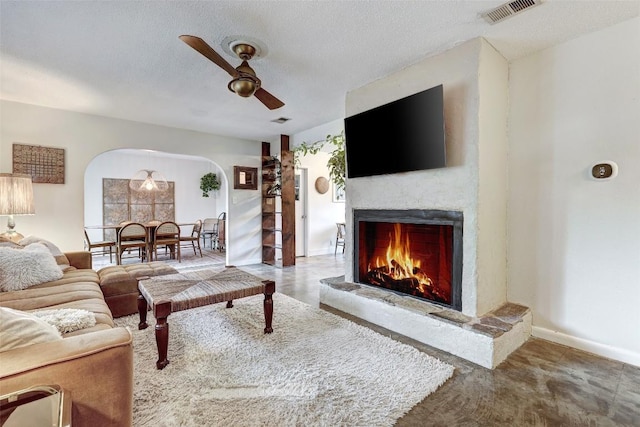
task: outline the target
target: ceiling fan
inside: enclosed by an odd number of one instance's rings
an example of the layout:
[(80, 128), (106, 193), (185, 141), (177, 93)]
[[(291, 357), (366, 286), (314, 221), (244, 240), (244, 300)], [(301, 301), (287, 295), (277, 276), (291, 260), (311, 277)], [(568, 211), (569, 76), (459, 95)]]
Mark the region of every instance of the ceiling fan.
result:
[(243, 62), (235, 68), (230, 64), (203, 40), (199, 37), (188, 35), (182, 35), (178, 37), (184, 42), (230, 74), (233, 78), (228, 85), (228, 89), (243, 97), (249, 97), (253, 95), (260, 100), (268, 109), (273, 110), (282, 107), (284, 103), (261, 87), (261, 81), (256, 75), (255, 71), (249, 66), (248, 62), (256, 52), (256, 48), (249, 43), (241, 42), (231, 46), (232, 49)]

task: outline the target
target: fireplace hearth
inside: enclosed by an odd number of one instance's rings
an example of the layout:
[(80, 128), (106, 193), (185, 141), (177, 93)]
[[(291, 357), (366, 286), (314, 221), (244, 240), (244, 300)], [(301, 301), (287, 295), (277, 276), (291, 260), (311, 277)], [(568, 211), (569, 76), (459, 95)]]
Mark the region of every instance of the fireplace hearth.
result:
[(410, 296), (456, 310), (461, 311), (462, 248), (463, 214), (458, 211), (428, 210), (354, 210), (354, 278), (357, 283), (383, 288), (389, 291)]

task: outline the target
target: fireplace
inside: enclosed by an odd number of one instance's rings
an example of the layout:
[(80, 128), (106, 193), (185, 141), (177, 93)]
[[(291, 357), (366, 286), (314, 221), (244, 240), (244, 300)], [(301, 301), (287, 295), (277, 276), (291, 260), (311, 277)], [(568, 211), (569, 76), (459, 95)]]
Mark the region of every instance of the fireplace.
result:
[(458, 211), (426, 210), (354, 210), (354, 280), (359, 283), (386, 289), (392, 292), (408, 295), (456, 310), (461, 311), (462, 249), (463, 214)]

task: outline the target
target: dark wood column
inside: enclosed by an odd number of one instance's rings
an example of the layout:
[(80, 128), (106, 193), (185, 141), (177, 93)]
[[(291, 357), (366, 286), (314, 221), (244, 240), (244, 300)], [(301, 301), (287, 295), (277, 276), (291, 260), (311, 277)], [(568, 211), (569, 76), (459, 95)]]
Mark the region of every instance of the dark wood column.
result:
[(289, 135), (281, 135), (281, 175), (282, 228), (282, 254), (283, 258), (282, 265), (283, 267), (295, 265), (295, 170), (294, 165), (293, 152), (289, 150)]
[[(277, 175), (278, 164), (271, 158), (270, 143), (262, 142), (262, 261), (267, 264), (284, 267), (295, 265), (295, 174), (293, 156), (293, 152), (289, 150), (289, 136), (281, 135), (281, 141), (279, 175)], [(277, 192), (272, 191), (273, 187), (279, 185), (281, 189)]]

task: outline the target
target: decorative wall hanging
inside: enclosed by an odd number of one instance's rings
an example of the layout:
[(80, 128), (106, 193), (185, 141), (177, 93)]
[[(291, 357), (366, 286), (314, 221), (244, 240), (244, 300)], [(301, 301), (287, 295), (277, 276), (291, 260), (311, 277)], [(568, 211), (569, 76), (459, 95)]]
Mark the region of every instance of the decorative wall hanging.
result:
[(257, 190), (257, 178), (258, 168), (250, 167), (234, 166), (234, 189), (242, 189)]
[(341, 187), (337, 184), (333, 183), (332, 202), (337, 203), (344, 203), (345, 201), (345, 191), (344, 187)]
[(31, 176), (33, 183), (65, 184), (65, 172), (64, 149), (13, 143), (13, 173), (27, 174)]
[[(114, 225), (124, 221), (131, 221), (145, 223), (152, 220), (165, 221), (175, 221), (175, 182), (167, 181), (168, 187), (166, 191), (135, 191), (130, 188), (128, 179), (103, 178), (103, 225)], [(114, 229), (106, 229), (104, 233), (104, 240), (114, 240), (116, 236)]]
[(316, 191), (320, 194), (326, 194), (329, 189), (329, 182), (327, 178), (323, 177), (318, 177), (315, 182), (315, 187)]

